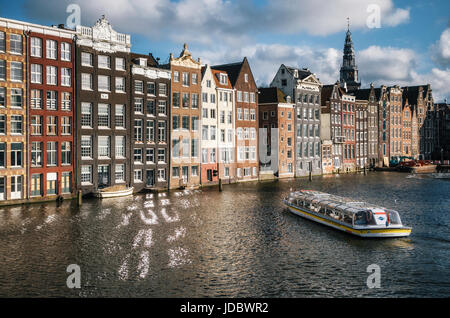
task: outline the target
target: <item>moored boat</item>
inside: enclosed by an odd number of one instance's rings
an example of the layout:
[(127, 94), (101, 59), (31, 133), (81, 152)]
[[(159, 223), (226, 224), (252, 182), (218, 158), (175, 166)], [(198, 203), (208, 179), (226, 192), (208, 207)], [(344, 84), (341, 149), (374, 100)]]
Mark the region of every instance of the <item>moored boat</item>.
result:
[(128, 187), (122, 186), (124, 187), (112, 186), (114, 187), (109, 187), (97, 190), (98, 191), (93, 192), (93, 195), (98, 198), (110, 198), (127, 196), (132, 194), (133, 192), (133, 187)]
[(349, 199), (322, 192), (309, 190), (292, 191), (289, 196), (283, 200), (290, 212), (308, 219), (354, 235), (362, 237), (378, 238), (401, 237), (405, 237), (411, 235), (411, 227), (404, 226), (397, 211), (377, 206), (362, 202), (355, 202)]

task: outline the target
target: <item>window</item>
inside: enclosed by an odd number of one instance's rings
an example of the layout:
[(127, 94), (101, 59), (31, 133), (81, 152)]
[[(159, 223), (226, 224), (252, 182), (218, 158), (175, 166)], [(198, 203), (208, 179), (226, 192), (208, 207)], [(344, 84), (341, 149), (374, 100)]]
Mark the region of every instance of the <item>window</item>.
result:
[(250, 101), (251, 103), (255, 103), (255, 93), (251, 92), (253, 93), (250, 93)]
[(88, 159), (92, 158), (92, 136), (81, 136), (81, 155), (83, 159)]
[(47, 131), (47, 135), (56, 135), (57, 133), (57, 117), (55, 116), (47, 116), (46, 119)]
[(115, 105), (115, 128), (125, 128), (125, 106), (121, 104), (117, 104), (119, 105)]
[(143, 179), (143, 174), (142, 169), (135, 169), (134, 172), (134, 182), (139, 183), (141, 183)]
[(134, 151), (134, 163), (137, 164), (141, 164), (143, 159), (142, 156), (142, 148), (135, 148)]
[(255, 121), (256, 119), (256, 114), (255, 109), (250, 109), (250, 120)]
[(93, 89), (93, 85), (92, 74), (87, 73), (83, 73), (81, 74), (82, 88), (84, 90), (91, 90)]
[(162, 96), (166, 96), (167, 94), (167, 85), (164, 83), (159, 83), (158, 87), (159, 89), (159, 95)]
[(175, 82), (179, 82), (179, 72), (178, 71), (174, 71), (173, 79)]
[(42, 92), (41, 90), (33, 89), (31, 91), (31, 105), (30, 105), (32, 109), (42, 109)]
[(23, 79), (23, 66), (21, 62), (11, 62), (10, 65), (11, 65), (10, 74), (10, 80), (13, 81), (17, 81), (21, 82)]
[(110, 56), (98, 55), (98, 68), (107, 69), (111, 69), (111, 60)]
[(202, 128), (202, 140), (208, 140), (209, 126), (205, 125), (203, 125)]
[(11, 143), (11, 154), (10, 152), (11, 166), (14, 167), (21, 167), (22, 165), (22, 143)]
[(154, 142), (155, 140), (155, 127), (154, 120), (147, 120), (146, 127), (146, 134), (147, 142)]
[(185, 130), (189, 130), (189, 116), (183, 116), (182, 119), (182, 129)]
[(182, 105), (184, 108), (188, 108), (189, 106), (189, 93), (183, 93), (182, 98)]
[(189, 86), (189, 73), (183, 72), (182, 75), (182, 85), (185, 86)]
[(161, 163), (165, 163), (166, 161), (166, 155), (165, 155), (166, 153), (164, 148), (160, 148), (159, 150), (158, 148), (158, 162)]
[(191, 127), (192, 131), (198, 131), (199, 127), (199, 118), (196, 116), (192, 116), (191, 123)]
[(22, 134), (22, 126), (23, 128), (22, 121), (22, 116), (20, 115), (11, 115), (10, 123), (11, 125), (11, 134)]
[(57, 68), (54, 66), (47, 66), (46, 69), (46, 83), (49, 85), (57, 85)]
[(116, 164), (115, 167), (115, 180), (118, 184), (119, 183), (125, 182), (125, 164)]
[(116, 57), (115, 60), (115, 66), (116, 70), (123, 71), (125, 70), (125, 60), (124, 58)]
[(61, 107), (62, 110), (70, 111), (71, 109), (71, 93), (66, 92), (62, 92)]
[(197, 84), (198, 80), (196, 79), (198, 78), (196, 73), (193, 73), (192, 76), (192, 84), (195, 84), (193, 85)]
[(81, 62), (82, 66), (93, 66), (93, 55), (91, 53), (83, 52), (81, 54)]
[(174, 115), (172, 118), (172, 129), (175, 130), (179, 129), (180, 127), (180, 116), (178, 115)]
[(189, 154), (190, 146), (190, 140), (188, 139), (183, 139), (182, 142), (182, 157), (187, 158), (189, 157), (190, 153)]
[(58, 153), (57, 146), (57, 142), (47, 142), (46, 145), (47, 162), (47, 166), (56, 166), (57, 164), (57, 151)]
[(158, 142), (166, 142), (166, 122), (164, 121), (158, 121)]
[(116, 92), (124, 93), (125, 91), (125, 78), (123, 77), (116, 77), (115, 80), (115, 88)]
[(178, 92), (173, 92), (172, 97), (172, 103), (173, 107), (179, 107), (180, 105), (180, 93)]
[(61, 119), (61, 134), (64, 135), (71, 135), (72, 133), (72, 128), (71, 117), (66, 116), (62, 116)]
[(155, 115), (156, 111), (155, 102), (155, 100), (151, 99), (153, 100), (147, 100), (147, 115)]
[(110, 158), (110, 136), (98, 136), (98, 155), (99, 157)]
[(192, 108), (198, 108), (199, 99), (199, 95), (195, 93), (193, 93), (192, 96)]
[(81, 103), (81, 126), (84, 128), (92, 128), (92, 104), (90, 103)]
[(0, 60), (0, 80), (6, 80), (6, 61), (4, 60)]
[(72, 191), (72, 173), (70, 172), (62, 172), (61, 181), (61, 189), (62, 193), (71, 193)]
[(84, 184), (91, 184), (92, 182), (92, 165), (82, 165), (81, 168), (81, 183)]
[(210, 140), (216, 140), (216, 126), (210, 126)]
[(38, 64), (31, 64), (31, 82), (34, 83), (38, 84), (42, 84), (42, 65)]
[(42, 116), (37, 115), (33, 115), (32, 117), (31, 115), (31, 135), (42, 135)]
[(46, 57), (49, 59), (56, 59), (57, 57), (57, 42), (53, 40), (46, 40)]
[(6, 50), (6, 45), (5, 32), (1, 32), (0, 30), (0, 50), (1, 52), (5, 52)]
[(249, 101), (249, 93), (248, 92), (244, 92), (244, 102), (248, 103)]
[(110, 105), (108, 104), (98, 104), (98, 127), (101, 128), (110, 128)]
[(38, 167), (42, 166), (42, 142), (32, 142), (31, 153), (31, 165), (34, 167)]
[(47, 91), (46, 104), (46, 109), (49, 110), (56, 110), (57, 108), (57, 92), (55, 91)]
[(18, 34), (10, 34), (10, 52), (14, 54), (22, 54), (22, 36)]
[(43, 194), (41, 193), (42, 181), (41, 174), (33, 174), (31, 178), (31, 196), (40, 196)]
[(198, 176), (198, 166), (192, 166), (191, 169), (191, 176)]
[(148, 82), (147, 85), (147, 94), (150, 95), (155, 96), (156, 94), (156, 87), (154, 82)]
[(68, 165), (72, 163), (72, 159), (71, 154), (72, 154), (71, 149), (72, 147), (71, 142), (66, 141), (61, 143), (61, 164), (64, 165)]
[(166, 115), (166, 101), (164, 100), (159, 100), (158, 103), (158, 114), (161, 115)]
[(151, 164), (155, 162), (155, 157), (154, 150), (153, 148), (149, 148), (147, 149), (146, 150), (146, 162), (147, 164)]
[(70, 61), (71, 59), (71, 48), (69, 43), (63, 42), (61, 44), (61, 60), (66, 61)]
[(125, 136), (115, 136), (115, 154), (116, 158), (125, 158), (125, 152), (126, 148), (125, 141)]
[(61, 85), (64, 86), (71, 86), (71, 69), (67, 68), (61, 68)]
[(137, 142), (141, 142), (143, 141), (142, 130), (143, 129), (142, 126), (143, 122), (142, 119), (135, 119), (134, 122), (134, 141)]
[(108, 76), (102, 75), (98, 75), (98, 89), (99, 91), (103, 91), (110, 92), (110, 77)]
[(143, 98), (135, 98), (134, 105), (134, 112), (137, 113), (143, 113)]

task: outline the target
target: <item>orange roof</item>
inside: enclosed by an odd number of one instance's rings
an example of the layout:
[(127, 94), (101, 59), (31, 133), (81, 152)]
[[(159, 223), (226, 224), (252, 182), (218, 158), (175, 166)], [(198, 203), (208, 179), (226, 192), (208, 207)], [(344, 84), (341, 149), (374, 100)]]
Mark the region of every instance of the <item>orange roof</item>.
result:
[[(232, 87), (226, 71), (217, 70), (215, 69), (211, 69), (215, 82), (217, 87), (222, 88), (232, 89)], [(223, 74), (227, 75), (227, 84), (225, 85), (221, 84), (220, 81), (220, 74)]]

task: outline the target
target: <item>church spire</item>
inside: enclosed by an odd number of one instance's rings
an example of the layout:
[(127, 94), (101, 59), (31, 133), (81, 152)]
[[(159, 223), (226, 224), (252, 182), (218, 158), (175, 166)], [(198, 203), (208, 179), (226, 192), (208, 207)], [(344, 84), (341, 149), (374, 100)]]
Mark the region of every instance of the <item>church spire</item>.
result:
[(347, 29), (344, 47), (343, 54), (343, 62), (340, 71), (340, 81), (342, 86), (345, 82), (349, 90), (358, 89), (361, 85), (359, 81), (358, 70), (356, 64), (355, 54), (353, 45), (352, 36), (349, 25), (350, 25), (349, 18), (347, 18)]

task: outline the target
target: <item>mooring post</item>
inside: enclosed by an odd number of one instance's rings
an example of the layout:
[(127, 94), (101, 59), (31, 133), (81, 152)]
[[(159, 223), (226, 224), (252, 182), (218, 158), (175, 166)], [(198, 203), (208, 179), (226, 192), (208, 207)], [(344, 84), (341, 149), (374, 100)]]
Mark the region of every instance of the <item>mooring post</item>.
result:
[(77, 202), (78, 206), (81, 206), (82, 204), (82, 191), (80, 190), (78, 190), (77, 197)]
[(219, 191), (220, 191), (224, 190), (222, 188), (222, 180), (223, 179), (219, 178)]

